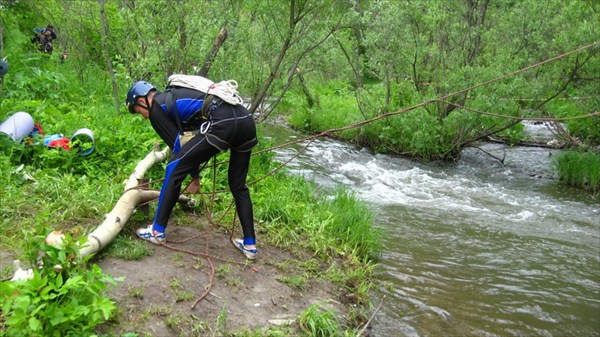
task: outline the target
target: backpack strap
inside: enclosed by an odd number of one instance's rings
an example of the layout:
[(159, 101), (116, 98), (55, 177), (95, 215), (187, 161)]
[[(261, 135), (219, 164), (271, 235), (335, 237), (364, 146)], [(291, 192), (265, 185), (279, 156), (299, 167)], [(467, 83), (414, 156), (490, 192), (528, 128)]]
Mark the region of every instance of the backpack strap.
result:
[(173, 102), (173, 94), (169, 88), (166, 92), (167, 96), (166, 101), (167, 112), (172, 111), (173, 114), (176, 120), (177, 125), (180, 133), (181, 134), (183, 133), (183, 129), (181, 121), (177, 111), (176, 104), (176, 102)]

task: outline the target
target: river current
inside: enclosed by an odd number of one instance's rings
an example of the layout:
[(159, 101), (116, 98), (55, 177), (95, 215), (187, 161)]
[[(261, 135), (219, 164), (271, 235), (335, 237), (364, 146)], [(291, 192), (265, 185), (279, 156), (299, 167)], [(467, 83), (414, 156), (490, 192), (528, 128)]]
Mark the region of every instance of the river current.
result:
[[(549, 168), (558, 150), (529, 147), (506, 147), (502, 145), (486, 143), (464, 150), (458, 163), (420, 163), (401, 157), (376, 154), (347, 144), (320, 138), (289, 164), (290, 170), (324, 187), (346, 186), (372, 208), (374, 215), (374, 225), (383, 232), (383, 249), (374, 275), (377, 288), (374, 292), (374, 303), (383, 303), (370, 327), (372, 336), (553, 336), (600, 336), (600, 199), (587, 193), (558, 186), (556, 174)], [(283, 127), (263, 124), (261, 132), (276, 145), (302, 137)], [(277, 150), (277, 159), (282, 161), (297, 153), (300, 145)], [(548, 137), (544, 126), (529, 124), (526, 128), (534, 137)], [(505, 159), (503, 164), (483, 152)]]

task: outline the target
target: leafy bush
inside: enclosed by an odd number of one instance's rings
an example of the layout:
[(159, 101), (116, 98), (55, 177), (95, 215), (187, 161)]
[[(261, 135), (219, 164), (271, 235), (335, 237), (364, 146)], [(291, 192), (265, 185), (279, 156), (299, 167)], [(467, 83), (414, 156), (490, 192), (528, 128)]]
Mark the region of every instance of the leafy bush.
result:
[[(28, 254), (32, 260), (32, 265), (41, 265), (41, 268), (33, 268), (33, 279), (0, 283), (0, 297), (2, 301), (2, 310), (0, 318), (0, 324), (5, 336), (78, 336), (91, 335), (97, 325), (109, 319), (116, 309), (115, 304), (102, 293), (115, 283), (115, 279), (103, 274), (99, 266), (92, 264), (88, 270), (84, 264), (90, 257), (81, 260), (77, 259), (78, 245), (71, 237), (66, 236), (62, 245), (47, 245), (41, 236), (34, 238), (31, 246), (32, 250)], [(38, 247), (42, 257), (38, 258), (38, 253)]]
[[(548, 110), (552, 111), (557, 117), (574, 117), (589, 114), (590, 112), (597, 111), (597, 108), (600, 103), (600, 99), (596, 98), (594, 99), (585, 99), (580, 101), (576, 100), (559, 100), (551, 102), (547, 105)], [(594, 115), (594, 117), (570, 120), (565, 122), (571, 135), (577, 137), (585, 143), (596, 144), (600, 144), (600, 117)]]

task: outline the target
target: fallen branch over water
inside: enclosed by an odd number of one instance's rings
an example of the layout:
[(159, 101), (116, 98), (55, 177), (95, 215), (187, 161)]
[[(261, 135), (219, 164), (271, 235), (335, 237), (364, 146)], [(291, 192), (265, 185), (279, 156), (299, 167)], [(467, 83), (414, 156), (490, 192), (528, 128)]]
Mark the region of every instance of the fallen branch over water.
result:
[(357, 337), (363, 336), (362, 335), (366, 329), (370, 324), (380, 309), (386, 296), (387, 295), (383, 295), (383, 296), (375, 310), (369, 319), (357, 335)]

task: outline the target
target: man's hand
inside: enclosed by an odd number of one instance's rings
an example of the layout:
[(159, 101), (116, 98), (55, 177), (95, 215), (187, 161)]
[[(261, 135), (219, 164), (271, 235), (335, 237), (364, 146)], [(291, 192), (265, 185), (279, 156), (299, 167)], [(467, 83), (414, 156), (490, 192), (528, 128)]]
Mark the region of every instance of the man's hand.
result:
[(187, 188), (185, 192), (185, 193), (190, 194), (198, 194), (199, 192), (200, 187), (199, 178), (194, 178), (190, 183)]

